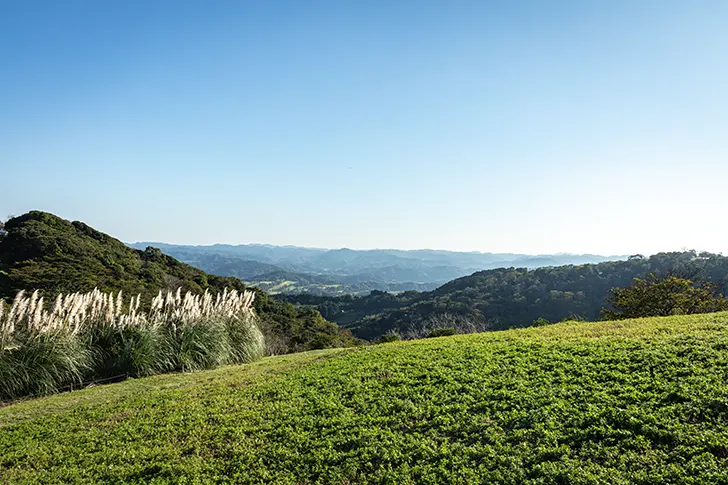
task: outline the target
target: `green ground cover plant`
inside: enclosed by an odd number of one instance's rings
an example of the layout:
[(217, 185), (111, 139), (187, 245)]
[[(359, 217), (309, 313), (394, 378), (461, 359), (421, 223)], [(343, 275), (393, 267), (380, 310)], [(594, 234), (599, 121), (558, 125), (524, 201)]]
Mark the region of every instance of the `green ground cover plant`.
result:
[(728, 313), (594, 322), (566, 322), (533, 328), (390, 343), (362, 348), (328, 350), (267, 358), (244, 366), (229, 366), (199, 373), (156, 376), (0, 407), (0, 483), (131, 483), (440, 484), (444, 483), (547, 484), (728, 484)]

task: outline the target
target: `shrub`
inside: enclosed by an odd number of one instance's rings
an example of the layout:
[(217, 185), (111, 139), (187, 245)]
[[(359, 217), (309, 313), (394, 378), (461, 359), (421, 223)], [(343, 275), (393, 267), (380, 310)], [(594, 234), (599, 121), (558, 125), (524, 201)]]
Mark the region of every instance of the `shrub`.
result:
[(379, 338), (376, 343), (386, 343), (390, 342), (399, 341), (401, 340), (401, 336), (397, 333), (393, 332), (388, 332), (390, 333), (386, 333), (379, 337)]
[(0, 302), (0, 399), (4, 400), (26, 395), (46, 394), (58, 391), (62, 387), (81, 382), (84, 373), (91, 363), (90, 354), (78, 339), (75, 328), (43, 320), (43, 298), (38, 298), (37, 290), (27, 299), (22, 291), (16, 297), (12, 306), (6, 311), (4, 303)]
[(532, 326), (537, 326), (535, 327), (548, 325), (551, 323), (547, 319), (543, 317), (540, 317), (533, 321)]
[(150, 324), (144, 320), (135, 325), (119, 328), (107, 325), (100, 325), (92, 327), (85, 332), (84, 337), (93, 354), (95, 378), (100, 378), (124, 375), (135, 377), (141, 377), (174, 370), (173, 350), (168, 332), (164, 329)]
[(431, 331), (427, 334), (426, 338), (430, 338), (455, 335), (457, 333), (455, 328), (450, 327), (441, 328), (435, 329)]
[(157, 325), (166, 325), (173, 348), (175, 368), (179, 370), (192, 370), (210, 368), (227, 363), (246, 363), (261, 357), (266, 349), (262, 333), (254, 321), (252, 306), (254, 294), (250, 292), (225, 291), (214, 299), (208, 291), (203, 295), (193, 295), (188, 292), (183, 298), (179, 289), (176, 294), (168, 293), (165, 297), (161, 292), (153, 299), (149, 319)]
[(126, 305), (120, 291), (116, 296), (95, 290), (85, 294), (58, 295), (51, 309), (46, 309), (36, 290), (29, 298), (21, 291), (8, 311), (0, 301), (0, 399), (5, 400), (27, 395), (53, 393), (66, 386), (82, 383), (83, 379), (98, 379), (122, 375), (145, 376), (172, 370), (190, 370), (205, 369), (228, 363), (246, 363), (261, 357), (265, 349), (264, 338), (258, 327), (252, 305), (254, 296), (252, 292), (225, 291), (215, 297), (207, 292), (202, 295), (182, 294), (180, 289), (175, 293), (159, 294), (154, 298), (149, 312), (139, 311), (141, 296), (132, 297)]
[(252, 313), (232, 316), (226, 320), (226, 326), (230, 344), (230, 352), (231, 362), (239, 364), (251, 362), (263, 357), (266, 351), (266, 346), (263, 334), (255, 322)]
[(175, 370), (186, 371), (193, 371), (213, 368), (229, 362), (231, 354), (230, 343), (225, 327), (219, 321), (211, 320), (191, 322), (169, 328), (172, 345), (173, 365)]
[(728, 300), (721, 294), (719, 285), (709, 282), (697, 283), (689, 279), (670, 275), (662, 278), (651, 273), (646, 279), (635, 278), (630, 286), (625, 288), (613, 288), (610, 292), (607, 302), (612, 308), (602, 310), (603, 317), (608, 320), (617, 320), (631, 318), (707, 313), (723, 311), (728, 310)]

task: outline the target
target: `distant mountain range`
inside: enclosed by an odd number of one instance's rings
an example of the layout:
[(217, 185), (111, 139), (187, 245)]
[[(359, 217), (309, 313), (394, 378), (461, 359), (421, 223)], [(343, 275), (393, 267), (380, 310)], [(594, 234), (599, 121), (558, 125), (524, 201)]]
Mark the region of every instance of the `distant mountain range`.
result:
[(590, 321), (599, 319), (603, 308), (608, 307), (607, 298), (612, 288), (629, 286), (635, 278), (643, 278), (650, 274), (661, 276), (673, 275), (716, 284), (725, 295), (728, 290), (728, 257), (704, 252), (686, 251), (654, 254), (648, 258), (636, 255), (625, 260), (604, 262), (597, 264), (569, 265), (534, 269), (518, 268), (503, 268), (480, 271), (451, 281), (432, 291), (394, 294), (386, 292), (372, 292), (366, 295), (333, 297), (301, 294), (281, 296), (296, 305), (317, 310), (326, 318), (353, 332), (356, 336), (367, 339), (375, 339), (384, 334), (393, 332), (405, 336), (420, 338), (435, 328), (450, 327), (466, 331), (502, 330), (507, 328), (531, 326), (535, 321), (556, 322), (566, 318), (583, 318)]
[(367, 250), (306, 248), (293, 246), (277, 246), (260, 244), (238, 245), (217, 244), (206, 246), (175, 245), (156, 242), (138, 242), (129, 245), (140, 250), (152, 246), (177, 259), (212, 274), (237, 277), (249, 284), (271, 293), (296, 294), (305, 293), (319, 295), (366, 294), (373, 290), (396, 292), (411, 290), (424, 291), (432, 290), (449, 281), (482, 270), (506, 267), (536, 268), (541, 267), (593, 263), (626, 259), (628, 256), (614, 256), (563, 254), (534, 255), (503, 253), (458, 252), (441, 250), (399, 250), (383, 249)]

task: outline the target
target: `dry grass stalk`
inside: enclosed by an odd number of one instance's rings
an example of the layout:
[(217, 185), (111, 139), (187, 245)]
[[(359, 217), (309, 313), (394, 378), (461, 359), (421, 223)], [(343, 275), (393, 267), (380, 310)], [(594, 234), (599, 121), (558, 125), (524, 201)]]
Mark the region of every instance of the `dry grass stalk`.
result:
[(183, 297), (179, 288), (176, 292), (159, 293), (153, 300), (149, 312), (140, 311), (141, 295), (132, 296), (126, 306), (121, 290), (116, 294), (103, 292), (95, 289), (88, 293), (59, 294), (52, 305), (46, 310), (44, 300), (36, 289), (29, 297), (23, 290), (17, 294), (10, 308), (6, 311), (4, 303), (0, 302), (0, 341), (4, 345), (12, 340), (20, 332), (27, 338), (58, 330), (66, 330), (73, 334), (95, 325), (108, 326), (121, 329), (146, 324), (155, 326), (166, 325), (176, 326), (213, 318), (251, 317), (254, 311), (252, 307), (254, 296), (253, 292), (225, 291), (215, 296), (206, 291), (203, 295), (194, 295), (188, 291)]

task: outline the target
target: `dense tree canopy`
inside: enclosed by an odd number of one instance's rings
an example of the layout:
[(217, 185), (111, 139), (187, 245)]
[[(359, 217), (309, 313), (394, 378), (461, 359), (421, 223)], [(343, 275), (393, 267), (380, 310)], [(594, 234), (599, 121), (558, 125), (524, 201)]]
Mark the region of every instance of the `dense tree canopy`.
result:
[(611, 309), (606, 309), (602, 312), (605, 318), (613, 320), (644, 317), (707, 313), (728, 310), (728, 302), (720, 292), (718, 285), (708, 282), (697, 284), (691, 280), (670, 275), (662, 278), (650, 274), (646, 279), (636, 278), (630, 286), (623, 288), (613, 288), (606, 302), (611, 305)]
[(397, 332), (403, 335), (422, 333), (422, 329), (439, 314), (457, 315), (480, 328), (500, 329), (533, 325), (534, 320), (555, 322), (568, 318), (599, 319), (611, 289), (629, 286), (635, 278), (644, 278), (651, 273), (661, 277), (670, 275), (708, 282), (725, 292), (724, 283), (728, 274), (728, 258), (715, 254), (687, 251), (657, 254), (647, 258), (637, 254), (627, 260), (590, 264), (540, 268), (533, 270), (522, 268), (504, 268), (482, 271), (452, 281), (431, 292), (407, 292), (396, 294), (377, 291), (363, 297), (317, 297), (308, 295), (290, 296), (289, 301), (320, 310), (326, 318), (337, 322), (362, 338), (373, 339), (388, 332)]

